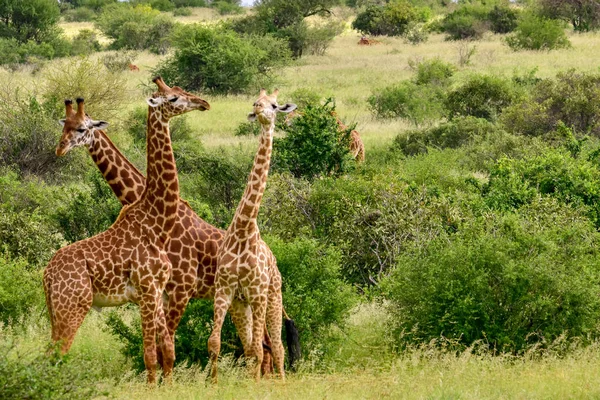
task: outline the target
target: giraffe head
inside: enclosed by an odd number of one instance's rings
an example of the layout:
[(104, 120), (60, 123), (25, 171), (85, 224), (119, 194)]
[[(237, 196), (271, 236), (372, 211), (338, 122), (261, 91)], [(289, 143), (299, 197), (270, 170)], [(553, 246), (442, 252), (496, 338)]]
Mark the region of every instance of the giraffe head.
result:
[(267, 125), (269, 126), (275, 122), (276, 114), (278, 112), (289, 113), (297, 108), (296, 104), (288, 103), (280, 107), (277, 102), (278, 88), (271, 95), (267, 95), (265, 89), (261, 89), (258, 99), (253, 103), (253, 112), (248, 114), (248, 120), (253, 121), (257, 119), (261, 125)]
[(209, 103), (199, 97), (185, 91), (178, 86), (169, 87), (159, 75), (152, 80), (157, 86), (159, 90), (146, 100), (150, 107), (160, 110), (162, 116), (167, 120), (175, 116), (183, 114), (190, 111), (197, 110), (203, 111), (211, 109)]
[(69, 99), (65, 100), (66, 118), (58, 121), (63, 127), (63, 131), (56, 149), (56, 156), (63, 156), (73, 148), (84, 145), (91, 146), (94, 139), (93, 131), (96, 129), (106, 129), (108, 123), (104, 121), (96, 121), (91, 119), (84, 111), (84, 99), (77, 97), (77, 113), (73, 109), (72, 100)]

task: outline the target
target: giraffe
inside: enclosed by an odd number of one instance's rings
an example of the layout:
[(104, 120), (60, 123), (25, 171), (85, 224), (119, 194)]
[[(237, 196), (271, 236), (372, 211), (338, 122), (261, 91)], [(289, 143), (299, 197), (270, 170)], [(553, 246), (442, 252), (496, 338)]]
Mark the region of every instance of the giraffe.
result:
[[(166, 287), (167, 300), (164, 305), (168, 333), (173, 337), (180, 320), (190, 299), (195, 298), (212, 300), (214, 296), (214, 280), (217, 250), (223, 239), (224, 231), (213, 226), (198, 217), (185, 200), (181, 199), (178, 206), (178, 218), (166, 248), (167, 254), (172, 265), (172, 273)], [(108, 122), (92, 120), (84, 111), (84, 100), (80, 98), (76, 100), (80, 113), (73, 112), (72, 100), (65, 100), (66, 118), (59, 121), (64, 128), (56, 149), (57, 156), (63, 156), (76, 147), (85, 146), (96, 165), (119, 200), (124, 206), (132, 204), (140, 198), (144, 190), (146, 180), (142, 173), (121, 153), (103, 130), (108, 126)], [(270, 353), (270, 340), (265, 330), (265, 343), (263, 367), (263, 375), (273, 372)], [(234, 324), (239, 325), (237, 315), (232, 315)], [(162, 363), (160, 348), (158, 346), (158, 360)]]
[[(364, 162), (365, 158), (365, 148), (359, 133), (353, 128), (350, 133), (349, 149), (353, 159), (360, 163)], [(296, 110), (286, 116), (284, 123), (288, 126), (291, 126), (295, 118), (303, 117), (303, 112)], [(337, 122), (338, 128), (339, 133), (343, 133), (348, 130), (348, 126), (343, 123), (338, 116), (336, 111), (331, 111), (331, 115), (335, 117)]]
[[(123, 208), (115, 223), (107, 230), (91, 238), (74, 243), (59, 250), (45, 269), (43, 278), (47, 306), (50, 314), (53, 342), (61, 342), (60, 350), (64, 355), (72, 344), (75, 334), (89, 310), (93, 306), (111, 306), (131, 302), (138, 303), (141, 315), (144, 347), (144, 359), (149, 384), (155, 384), (157, 359), (156, 338), (157, 333), (162, 356), (165, 379), (170, 380), (174, 361), (174, 351), (173, 340), (167, 329), (162, 297), (171, 273), (171, 264), (164, 248), (177, 219), (177, 208), (179, 200), (179, 187), (176, 167), (169, 134), (169, 121), (172, 117), (194, 110), (207, 110), (211, 108), (207, 102), (176, 87), (170, 88), (158, 76), (154, 80), (159, 90), (148, 99), (147, 152), (148, 173), (144, 191), (136, 202)], [(79, 107), (76, 114), (78, 120), (85, 120), (84, 107)], [(66, 104), (67, 115), (73, 115), (72, 104)]]
[(256, 359), (255, 365), (251, 367), (256, 381), (260, 380), (263, 355), (261, 348), (261, 337), (266, 323), (271, 339), (271, 350), (274, 362), (281, 379), (285, 378), (283, 346), (281, 340), (282, 318), (283, 310), (281, 288), (282, 280), (273, 254), (265, 242), (261, 240), (257, 220), (259, 208), (266, 185), (270, 162), (275, 121), (277, 112), (289, 113), (296, 108), (296, 104), (277, 105), (278, 89), (268, 96), (263, 88), (253, 106), (254, 111), (247, 116), (250, 121), (258, 120), (261, 126), (261, 132), (259, 145), (243, 196), (235, 212), (232, 223), (227, 230), (222, 244), (218, 252), (218, 262), (215, 281), (214, 324), (208, 343), (208, 348), (211, 361), (211, 375), (213, 382), (217, 382), (217, 364), (221, 341), (221, 329), (227, 312), (245, 314), (244, 325), (238, 328), (238, 333), (244, 343), (245, 354), (248, 359)]

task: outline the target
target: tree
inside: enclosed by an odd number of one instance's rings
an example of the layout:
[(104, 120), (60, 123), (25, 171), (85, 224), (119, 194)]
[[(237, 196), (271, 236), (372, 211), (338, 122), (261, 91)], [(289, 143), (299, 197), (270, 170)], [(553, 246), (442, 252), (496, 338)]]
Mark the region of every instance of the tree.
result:
[(573, 26), (575, 31), (583, 32), (600, 29), (600, 3), (596, 0), (541, 0), (540, 5), (545, 16), (556, 19), (561, 19), (569, 21)]
[(331, 9), (336, 5), (340, 4), (340, 0), (304, 0), (300, 1), (278, 0), (259, 0), (256, 7), (257, 13), (260, 15), (270, 16), (273, 20), (273, 22), (277, 28), (284, 28), (295, 24), (310, 16), (317, 15), (327, 16), (332, 14)]
[(0, 0), (0, 38), (13, 38), (22, 43), (32, 40), (39, 43), (48, 38), (53, 32), (59, 19), (60, 12), (57, 0)]

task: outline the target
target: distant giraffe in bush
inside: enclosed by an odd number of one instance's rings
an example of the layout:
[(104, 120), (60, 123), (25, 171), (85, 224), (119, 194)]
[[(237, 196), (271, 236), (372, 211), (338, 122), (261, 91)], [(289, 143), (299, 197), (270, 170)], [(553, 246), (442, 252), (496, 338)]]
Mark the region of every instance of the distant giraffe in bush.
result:
[(130, 63), (128, 67), (131, 72), (138, 72), (140, 71), (139, 67), (134, 64), (132, 64)]
[[(365, 148), (359, 133), (355, 130), (352, 130), (350, 134), (350, 139), (349, 148), (350, 152), (355, 160), (359, 163), (365, 161)], [(285, 122), (286, 126), (291, 126), (294, 119), (302, 116), (303, 114), (301, 111), (295, 110), (294, 111), (286, 115)], [(335, 117), (338, 125), (338, 129), (341, 134), (349, 128), (339, 119), (339, 118), (336, 112), (332, 110), (331, 115)]]

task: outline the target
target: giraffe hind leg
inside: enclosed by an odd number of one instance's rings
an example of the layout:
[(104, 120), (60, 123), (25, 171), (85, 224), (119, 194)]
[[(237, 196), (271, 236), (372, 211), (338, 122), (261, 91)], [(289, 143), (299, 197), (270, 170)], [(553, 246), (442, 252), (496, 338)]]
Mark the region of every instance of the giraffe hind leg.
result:
[(271, 338), (271, 345), (274, 364), (281, 379), (285, 379), (284, 362), (284, 349), (281, 338), (282, 332), (282, 298), (281, 291), (272, 290), (269, 294), (266, 320)]
[(211, 366), (211, 380), (215, 385), (218, 381), (218, 357), (220, 352), (221, 342), (221, 331), (225, 317), (233, 299), (234, 288), (228, 287), (218, 288), (217, 289), (214, 302), (214, 316), (213, 329), (208, 341), (208, 349)]

